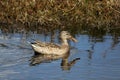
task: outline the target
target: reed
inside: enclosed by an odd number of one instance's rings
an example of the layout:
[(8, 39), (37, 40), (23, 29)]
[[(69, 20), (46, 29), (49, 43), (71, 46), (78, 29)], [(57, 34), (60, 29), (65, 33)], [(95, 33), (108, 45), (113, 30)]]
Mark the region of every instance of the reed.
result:
[(1, 0), (0, 3), (0, 23), (3, 24), (16, 24), (21, 23), (19, 24), (27, 25), (27, 27), (38, 27), (38, 25), (40, 29), (43, 27), (48, 29), (52, 28), (53, 29), (62, 28), (60, 29), (69, 28), (76, 28), (76, 27), (89, 29), (93, 28), (109, 30), (115, 28), (119, 28), (120, 24), (120, 1), (118, 0)]

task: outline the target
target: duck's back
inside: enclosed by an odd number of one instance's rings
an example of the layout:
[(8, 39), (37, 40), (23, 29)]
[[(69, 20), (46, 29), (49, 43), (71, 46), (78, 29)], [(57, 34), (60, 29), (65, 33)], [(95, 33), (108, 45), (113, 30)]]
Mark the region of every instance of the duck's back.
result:
[(61, 44), (61, 46), (57, 44), (51, 43), (47, 43), (39, 41), (35, 41), (35, 42), (31, 44), (33, 48), (35, 51), (36, 52), (43, 54), (48, 54), (61, 55), (66, 53), (67, 51), (68, 53), (69, 47), (67, 46), (62, 46)]

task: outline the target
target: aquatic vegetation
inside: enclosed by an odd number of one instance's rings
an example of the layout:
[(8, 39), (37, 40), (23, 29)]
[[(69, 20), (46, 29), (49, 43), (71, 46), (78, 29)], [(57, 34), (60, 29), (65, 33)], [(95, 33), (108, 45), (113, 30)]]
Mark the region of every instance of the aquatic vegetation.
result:
[(59, 28), (68, 28), (72, 26), (77, 27), (87, 27), (88, 29), (92, 27), (92, 28), (96, 27), (98, 28), (102, 28), (108, 30), (112, 28), (118, 27), (120, 24), (120, 1), (118, 0), (19, 0), (21, 1), (13, 0), (1, 0), (0, 3), (0, 23), (2, 24), (6, 23), (9, 24), (13, 24), (17, 23), (23, 24), (29, 26), (43, 26), (47, 28), (47, 29), (52, 28), (52, 29)]
[(0, 28), (1, 32), (6, 34), (9, 33), (21, 33), (25, 34), (31, 32), (43, 33), (48, 34), (50, 31), (51, 33), (51, 38), (53, 37), (55, 33), (54, 31), (57, 30), (66, 30), (73, 34), (73, 35), (76, 34), (82, 33), (83, 34), (87, 34), (93, 37), (98, 37), (102, 38), (106, 33), (109, 33), (114, 36), (120, 36), (120, 1), (118, 0), (19, 0), (21, 1), (13, 0), (1, 0), (0, 3)]

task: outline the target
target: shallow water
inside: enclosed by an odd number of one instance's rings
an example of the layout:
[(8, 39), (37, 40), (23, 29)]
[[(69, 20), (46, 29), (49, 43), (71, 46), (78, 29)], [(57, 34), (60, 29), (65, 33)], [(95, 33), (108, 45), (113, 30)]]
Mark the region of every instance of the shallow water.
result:
[[(47, 42), (51, 41), (50, 35), (48, 33), (48, 35), (33, 33), (32, 32), (28, 34), (14, 33), (15, 34), (11, 33), (7, 34), (0, 33), (0, 80), (120, 80), (120, 37), (117, 38), (117, 39), (108, 34), (104, 36), (102, 37), (104, 38), (92, 38), (88, 35), (84, 34), (77, 34), (76, 37), (78, 41), (78, 43), (76, 43), (70, 42), (71, 47), (70, 54), (68, 58), (68, 60), (69, 62), (80, 58), (80, 60), (77, 60), (74, 65), (68, 66), (64, 65), (66, 66), (61, 65), (62, 63), (62, 59), (53, 60), (55, 59), (50, 60), (46, 60), (45, 56), (43, 60), (43, 57), (40, 56), (36, 57), (35, 58), (34, 53), (29, 43), (30, 42), (34, 39), (42, 40), (43, 41)], [(38, 61), (37, 65), (31, 65), (31, 64), (33, 60), (37, 59)], [(55, 37), (54, 42), (59, 43), (58, 36), (58, 32)], [(41, 60), (42, 58), (43, 62), (39, 63), (39, 59)]]

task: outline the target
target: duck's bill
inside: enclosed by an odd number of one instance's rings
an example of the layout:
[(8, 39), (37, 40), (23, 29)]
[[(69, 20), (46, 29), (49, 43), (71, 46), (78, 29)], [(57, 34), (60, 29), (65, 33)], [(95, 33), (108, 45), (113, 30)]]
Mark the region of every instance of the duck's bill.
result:
[(75, 42), (78, 42), (77, 39), (76, 39), (73, 37), (71, 37), (71, 40)]

